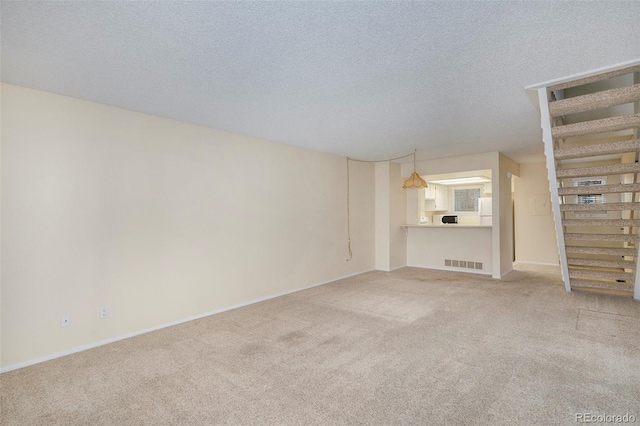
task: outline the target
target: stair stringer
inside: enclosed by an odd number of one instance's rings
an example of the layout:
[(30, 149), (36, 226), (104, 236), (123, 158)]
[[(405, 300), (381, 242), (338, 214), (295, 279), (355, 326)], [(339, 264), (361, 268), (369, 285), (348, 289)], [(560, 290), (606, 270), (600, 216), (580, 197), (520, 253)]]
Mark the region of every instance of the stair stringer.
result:
[(543, 139), (550, 194), (557, 241), (558, 251), (562, 277), (566, 291), (571, 291), (563, 228), (562, 219), (562, 213), (560, 209), (560, 201), (558, 193), (558, 184), (556, 174), (556, 163), (554, 153), (554, 142), (552, 134), (552, 120), (549, 111), (549, 93), (548, 88), (544, 87), (538, 89), (538, 93), (541, 116), (541, 126), (543, 134)]
[[(634, 285), (634, 299), (640, 300), (640, 275), (637, 271), (640, 266), (640, 257), (637, 252), (635, 257), (636, 263), (636, 267), (635, 269), (636, 273)], [(636, 85), (640, 84), (640, 70), (637, 70), (634, 74), (633, 80), (634, 79), (633, 83)], [(634, 102), (634, 113), (639, 114), (640, 112), (640, 102)], [(634, 131), (636, 139), (640, 139), (640, 129), (636, 127), (635, 132)], [(634, 192), (633, 196), (634, 198), (638, 195)], [(640, 247), (636, 249), (640, 252)]]

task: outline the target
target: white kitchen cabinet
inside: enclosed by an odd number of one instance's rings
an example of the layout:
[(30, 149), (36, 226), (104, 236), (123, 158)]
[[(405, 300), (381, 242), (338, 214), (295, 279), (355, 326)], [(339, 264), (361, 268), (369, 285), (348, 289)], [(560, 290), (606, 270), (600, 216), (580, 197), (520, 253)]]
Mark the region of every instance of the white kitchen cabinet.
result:
[(435, 201), (436, 209), (441, 211), (445, 211), (449, 210), (449, 195), (448, 197), (449, 191), (449, 187), (445, 186), (438, 185), (436, 189), (436, 197)]
[(425, 211), (448, 211), (448, 187), (446, 186), (430, 183), (425, 191)]
[(436, 196), (436, 184), (429, 183), (427, 187), (424, 191), (425, 191), (425, 200), (435, 200)]

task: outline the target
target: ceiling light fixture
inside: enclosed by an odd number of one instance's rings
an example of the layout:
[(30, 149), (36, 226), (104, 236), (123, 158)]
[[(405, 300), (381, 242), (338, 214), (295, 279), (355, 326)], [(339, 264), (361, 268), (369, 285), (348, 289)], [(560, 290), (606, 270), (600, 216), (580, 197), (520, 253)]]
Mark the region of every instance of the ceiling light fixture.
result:
[(414, 170), (408, 179), (404, 181), (403, 188), (406, 189), (412, 189), (427, 188), (428, 186), (426, 181), (420, 177), (416, 170), (416, 150), (414, 150), (413, 156)]
[(488, 178), (483, 176), (475, 176), (471, 177), (466, 177), (446, 179), (430, 180), (431, 183), (446, 185), (471, 184), (472, 183), (486, 183), (492, 181)]

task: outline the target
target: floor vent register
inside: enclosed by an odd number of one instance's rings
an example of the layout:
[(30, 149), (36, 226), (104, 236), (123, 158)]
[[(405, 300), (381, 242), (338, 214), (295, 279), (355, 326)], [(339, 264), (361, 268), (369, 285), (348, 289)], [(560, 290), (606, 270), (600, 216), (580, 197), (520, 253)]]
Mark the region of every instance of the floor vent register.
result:
[(471, 269), (482, 270), (483, 266), (482, 262), (466, 261), (461, 260), (457, 260), (445, 259), (445, 266), (450, 267), (462, 268), (467, 269)]

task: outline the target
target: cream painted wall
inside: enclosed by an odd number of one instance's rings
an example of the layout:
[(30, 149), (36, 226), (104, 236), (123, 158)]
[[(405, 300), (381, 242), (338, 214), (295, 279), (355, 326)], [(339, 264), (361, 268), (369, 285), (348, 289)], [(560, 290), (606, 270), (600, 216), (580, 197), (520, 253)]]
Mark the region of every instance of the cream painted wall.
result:
[[(514, 240), (514, 212), (513, 208), (512, 179), (516, 176), (520, 176), (520, 165), (503, 154), (499, 154), (499, 174), (493, 176), (493, 182), (498, 181), (499, 189), (499, 237), (494, 234), (494, 238), (499, 238), (500, 242), (499, 248), (500, 264), (500, 276), (503, 276), (512, 270), (513, 266)], [(494, 219), (494, 231), (495, 229), (495, 217)], [(494, 256), (499, 255), (494, 252)], [(494, 277), (495, 273), (496, 269), (494, 269)]]
[(389, 195), (390, 220), (389, 224), (390, 230), (390, 269), (393, 270), (403, 267), (407, 265), (407, 237), (402, 225), (405, 225), (407, 204), (406, 201), (406, 190), (402, 188), (404, 181), (400, 173), (401, 168), (400, 164), (394, 163), (390, 163), (390, 197)]
[(375, 268), (379, 270), (390, 271), (390, 229), (389, 225), (390, 221), (390, 162), (376, 162), (375, 166)]
[[(544, 162), (520, 165), (520, 178), (515, 180), (515, 208), (516, 262), (523, 262), (559, 265), (558, 250), (553, 217), (551, 210), (550, 196), (546, 165)], [(548, 200), (549, 209), (547, 214), (540, 214), (532, 209), (532, 205), (537, 198)]]
[[(346, 263), (346, 175), (345, 158), (279, 144), (2, 83), (1, 162), (2, 264), (1, 277), (2, 365), (4, 370), (66, 351), (280, 293), (298, 289), (374, 268), (374, 168), (371, 164), (351, 163), (351, 223), (353, 259)], [(71, 327), (60, 328), (60, 315), (71, 313)], [(99, 320), (99, 307), (108, 306), (111, 317)]]
[(404, 179), (400, 176), (401, 164), (387, 162), (377, 162), (375, 166), (375, 221), (376, 235), (375, 239), (376, 249), (376, 269), (385, 271), (389, 271), (406, 266), (406, 236), (402, 227), (405, 223), (406, 217), (406, 196), (405, 191), (402, 187)]

